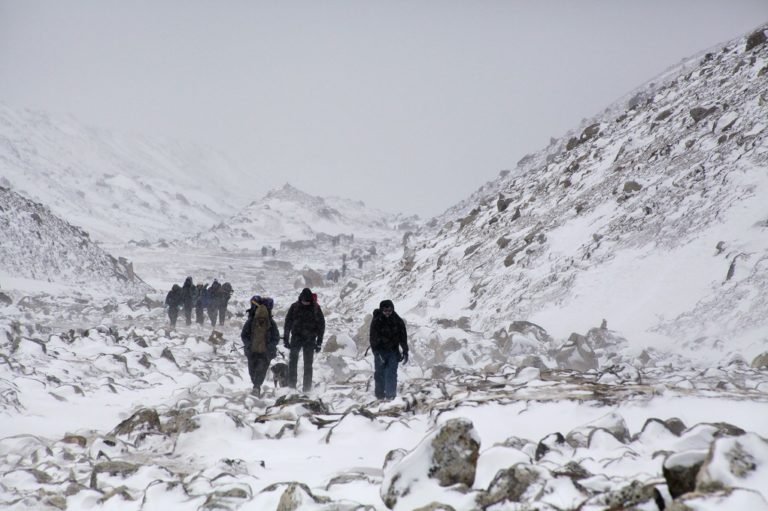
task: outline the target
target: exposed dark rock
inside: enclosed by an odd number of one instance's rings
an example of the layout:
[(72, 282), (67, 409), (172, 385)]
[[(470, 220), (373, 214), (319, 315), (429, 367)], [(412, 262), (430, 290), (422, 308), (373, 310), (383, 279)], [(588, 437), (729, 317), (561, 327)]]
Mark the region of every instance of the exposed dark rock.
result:
[(135, 473), (141, 466), (121, 461), (107, 461), (103, 462), (97, 463), (92, 470), (89, 485), (91, 489), (98, 489), (98, 483), (97, 479), (99, 474), (106, 473), (113, 476), (117, 476), (126, 477)]
[(717, 107), (713, 106), (709, 108), (700, 107), (696, 107), (690, 110), (690, 114), (694, 121), (697, 123), (713, 113), (717, 110)]
[(0, 292), (0, 305), (4, 306), (8, 306), (13, 304), (13, 299), (8, 295), (2, 292)]
[(433, 451), (431, 463), (428, 473), (429, 477), (436, 479), (441, 486), (450, 486), (461, 483), (469, 487), (473, 486), (479, 451), (480, 444), (471, 421), (461, 418), (447, 420), (431, 443)]
[(137, 432), (144, 433), (151, 432), (162, 433), (162, 428), (158, 413), (153, 409), (149, 408), (145, 408), (139, 410), (116, 426), (112, 431), (112, 435), (118, 436), (125, 435), (130, 435)]
[(497, 473), (486, 491), (479, 494), (476, 499), (477, 504), (484, 509), (498, 503), (506, 501), (516, 502), (520, 502), (528, 489), (531, 485), (540, 479), (540, 469), (531, 465), (517, 464), (509, 468), (501, 470)]
[(667, 457), (662, 466), (662, 472), (668, 488), (671, 495), (674, 499), (684, 494), (695, 490), (696, 484), (696, 477), (707, 456), (707, 450), (700, 450), (698, 451), (688, 451), (671, 455)]
[(623, 188), (623, 192), (629, 194), (634, 193), (641, 190), (643, 188), (641, 184), (640, 184), (635, 181), (628, 181), (624, 183)]
[(765, 44), (768, 39), (766, 38), (765, 29), (760, 29), (749, 35), (746, 41), (745, 51), (749, 51), (763, 44)]
[(555, 448), (558, 450), (567, 446), (565, 439), (561, 433), (557, 432), (545, 436), (537, 445), (534, 457), (536, 461), (540, 461), (547, 453)]
[(162, 352), (161, 354), (161, 358), (164, 358), (175, 364), (177, 364), (177, 363), (174, 356), (169, 347), (164, 347)]

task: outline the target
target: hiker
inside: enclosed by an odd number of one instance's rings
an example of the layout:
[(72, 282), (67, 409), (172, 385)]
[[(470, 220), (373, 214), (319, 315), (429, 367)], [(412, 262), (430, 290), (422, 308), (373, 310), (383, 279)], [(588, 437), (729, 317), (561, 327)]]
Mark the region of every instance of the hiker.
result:
[(314, 354), (321, 350), (325, 327), (325, 320), (321, 309), (317, 302), (317, 296), (308, 288), (304, 288), (300, 293), (298, 301), (291, 305), (285, 317), (283, 338), (285, 347), (290, 350), (289, 359), (289, 387), (296, 388), (297, 382), (297, 375), (299, 352), (303, 352), (303, 392), (309, 392), (312, 387), (312, 367)]
[(223, 326), (227, 310), (228, 303), (233, 293), (232, 285), (228, 282), (226, 282), (218, 289), (215, 299), (218, 308), (219, 322), (220, 325)]
[(194, 303), (195, 311), (195, 319), (197, 324), (202, 325), (204, 324), (205, 294), (206, 296), (208, 284), (198, 283), (195, 290), (195, 299)]
[(172, 289), (166, 294), (165, 303), (172, 330), (175, 328), (180, 308), (182, 304), (182, 288), (177, 284), (173, 284)]
[(182, 302), (185, 319), (187, 326), (191, 325), (192, 311), (194, 306), (196, 290), (194, 286), (192, 277), (188, 276), (185, 280), (181, 290)]
[(216, 278), (208, 289), (206, 297), (205, 304), (212, 326), (215, 327), (219, 313), (219, 309), (217, 301), (217, 296), (221, 286), (221, 285)]
[(271, 360), (277, 356), (277, 347), (280, 337), (279, 330), (272, 316), (273, 299), (267, 297), (263, 298), (255, 294), (250, 301), (251, 305), (247, 312), (247, 319), (241, 332), (241, 339), (243, 343), (244, 352), (248, 362), (249, 375), (253, 386), (252, 394), (258, 398), (261, 394), (261, 387), (265, 379)]
[(397, 371), (399, 362), (408, 363), (408, 355), (407, 333), (405, 323), (394, 310), (394, 303), (390, 300), (384, 300), (380, 302), (379, 308), (374, 310), (370, 328), (369, 342), (374, 358), (374, 377), (375, 387), (374, 392), (377, 399), (391, 400), (395, 398), (397, 389)]

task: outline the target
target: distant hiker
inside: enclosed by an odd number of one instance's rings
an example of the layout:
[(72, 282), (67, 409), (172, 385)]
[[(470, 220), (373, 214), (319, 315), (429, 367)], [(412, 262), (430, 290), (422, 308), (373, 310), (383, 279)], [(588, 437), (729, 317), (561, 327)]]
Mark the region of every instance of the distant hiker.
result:
[(362, 269), (363, 265), (363, 261), (362, 257), (358, 257), (357, 260), (359, 270), (360, 269)]
[(216, 301), (218, 308), (219, 320), (219, 324), (222, 325), (224, 324), (227, 310), (228, 303), (233, 293), (233, 288), (229, 282), (225, 282), (217, 292), (216, 297)]
[(376, 398), (391, 400), (396, 396), (397, 386), (397, 371), (399, 362), (408, 363), (408, 355), (407, 333), (405, 323), (394, 310), (394, 306), (392, 300), (384, 300), (380, 302), (379, 308), (374, 310), (370, 328), (369, 342), (374, 358), (374, 370), (375, 394)]
[(187, 326), (191, 325), (192, 310), (194, 306), (195, 298), (195, 292), (196, 290), (194, 286), (192, 276), (187, 276), (181, 289), (182, 297), (182, 302), (186, 324)]
[(198, 283), (195, 289), (195, 300), (194, 304), (195, 308), (195, 317), (196, 323), (201, 325), (204, 324), (204, 314), (205, 304), (204, 302), (207, 291), (208, 284)]
[(165, 303), (171, 326), (171, 328), (175, 328), (179, 312), (179, 309), (182, 305), (183, 301), (181, 288), (178, 284), (174, 284), (171, 290), (166, 294)]
[(213, 283), (209, 286), (206, 298), (206, 306), (209, 318), (210, 318), (212, 326), (215, 327), (216, 323), (219, 313), (219, 309), (217, 301), (217, 296), (221, 286), (217, 279), (214, 279)]
[(273, 257), (276, 256), (276, 249), (274, 248), (272, 248), (272, 250), (271, 254)]
[(261, 396), (261, 387), (265, 379), (271, 360), (276, 357), (280, 335), (276, 324), (272, 317), (271, 311), (273, 302), (271, 298), (265, 298), (255, 295), (250, 300), (251, 305), (247, 313), (247, 319), (241, 332), (241, 339), (243, 343), (244, 352), (248, 362), (249, 375), (253, 386), (252, 395)]
[(261, 251), (261, 255), (264, 257), (266, 257), (268, 252), (268, 248), (266, 246), (262, 246)]
[(297, 382), (297, 373), (299, 352), (303, 352), (303, 392), (309, 392), (312, 387), (312, 368), (314, 353), (321, 351), (325, 327), (325, 321), (323, 313), (317, 302), (317, 298), (309, 288), (304, 288), (300, 293), (298, 301), (291, 305), (286, 315), (284, 327), (284, 346), (290, 350), (289, 361), (289, 386), (295, 389)]

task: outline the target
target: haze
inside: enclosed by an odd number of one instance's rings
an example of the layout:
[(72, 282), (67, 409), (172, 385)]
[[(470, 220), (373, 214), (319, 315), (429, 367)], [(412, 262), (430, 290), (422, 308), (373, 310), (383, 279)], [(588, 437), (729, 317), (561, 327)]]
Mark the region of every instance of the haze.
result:
[(254, 2), (77, 0), (69, 2), (0, 0), (0, 100), (10, 106), (70, 115), (90, 125), (153, 136), (189, 139), (221, 150), (248, 171), (243, 181), (252, 183), (255, 197), (287, 181), (312, 194), (347, 196), (388, 211), (434, 215), (457, 202), (502, 170), (512, 168), (523, 155), (534, 151), (679, 60), (749, 31), (768, 18), (766, 0), (713, 1), (691, 0), (594, 1), (374, 2), (344, 1)]

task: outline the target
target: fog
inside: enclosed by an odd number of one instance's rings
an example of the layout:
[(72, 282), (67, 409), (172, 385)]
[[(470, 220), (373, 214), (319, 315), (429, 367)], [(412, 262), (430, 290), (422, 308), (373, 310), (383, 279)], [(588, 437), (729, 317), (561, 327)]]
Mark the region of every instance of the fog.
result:
[(225, 152), (264, 190), (288, 182), (312, 194), (350, 197), (385, 210), (434, 215), (462, 199), (501, 170), (513, 168), (521, 157), (538, 149), (679, 60), (747, 32), (768, 18), (768, 3), (763, 0), (714, 1), (492, 1), (258, 2), (162, 1), (0, 1), (0, 101), (14, 107), (42, 110), (113, 130), (193, 140)]

